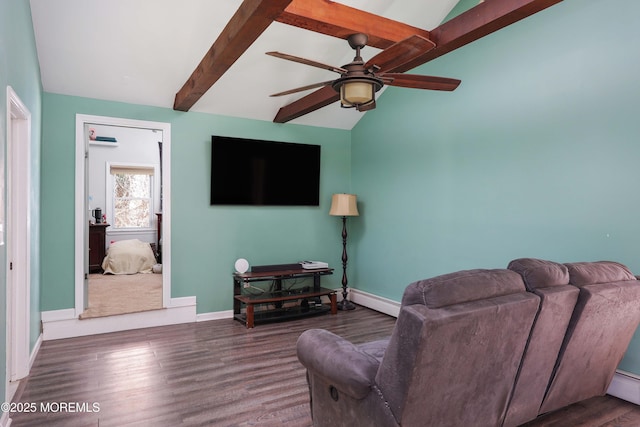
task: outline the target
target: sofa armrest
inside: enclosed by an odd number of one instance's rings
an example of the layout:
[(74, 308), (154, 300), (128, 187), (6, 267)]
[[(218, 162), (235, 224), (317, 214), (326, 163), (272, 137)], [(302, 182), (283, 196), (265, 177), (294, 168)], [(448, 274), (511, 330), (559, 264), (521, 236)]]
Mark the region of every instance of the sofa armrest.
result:
[(314, 375), (319, 376), (339, 390), (357, 399), (362, 399), (369, 393), (379, 366), (379, 361), (373, 356), (361, 350), (350, 342), (328, 331), (319, 329), (311, 329), (302, 333), (297, 342), (297, 353), (299, 361)]

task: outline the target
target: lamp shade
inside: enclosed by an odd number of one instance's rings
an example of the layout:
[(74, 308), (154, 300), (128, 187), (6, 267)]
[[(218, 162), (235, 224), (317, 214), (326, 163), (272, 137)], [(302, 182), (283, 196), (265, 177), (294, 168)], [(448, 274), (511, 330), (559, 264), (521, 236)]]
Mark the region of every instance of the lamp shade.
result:
[(332, 201), (330, 210), (329, 214), (333, 216), (360, 216), (357, 207), (357, 199), (356, 195), (352, 194), (342, 194), (334, 194), (332, 197)]
[(341, 87), (340, 96), (341, 94), (341, 100), (344, 105), (349, 106), (362, 105), (367, 104), (373, 101), (375, 96), (374, 86), (371, 82), (364, 80), (354, 80), (352, 81), (346, 81)]

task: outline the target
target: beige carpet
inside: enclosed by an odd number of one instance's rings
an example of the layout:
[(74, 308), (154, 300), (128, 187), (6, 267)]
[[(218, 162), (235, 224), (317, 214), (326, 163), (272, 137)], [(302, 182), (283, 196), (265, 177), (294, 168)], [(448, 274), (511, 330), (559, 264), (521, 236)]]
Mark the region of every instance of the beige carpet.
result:
[(159, 309), (162, 309), (162, 274), (151, 274), (115, 275), (89, 274), (88, 308), (80, 315), (80, 319), (92, 318)]

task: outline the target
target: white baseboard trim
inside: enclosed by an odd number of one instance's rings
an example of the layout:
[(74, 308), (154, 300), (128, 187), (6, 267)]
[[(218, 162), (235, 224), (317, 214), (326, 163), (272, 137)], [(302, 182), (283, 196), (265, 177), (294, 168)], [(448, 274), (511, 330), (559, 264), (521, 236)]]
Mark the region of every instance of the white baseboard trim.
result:
[(41, 319), (43, 323), (59, 321), (63, 320), (67, 320), (75, 317), (75, 309), (63, 309), (59, 310), (56, 310), (41, 312)]
[(225, 311), (214, 312), (206, 313), (202, 313), (197, 315), (197, 322), (216, 320), (227, 319), (233, 319), (234, 315), (234, 310), (227, 310)]
[(37, 355), (41, 346), (43, 340), (43, 336), (42, 333), (40, 333), (34, 345), (34, 347), (31, 353), (29, 363), (29, 372), (30, 372)]
[[(349, 289), (349, 300), (356, 304), (366, 307), (397, 318), (400, 310), (400, 303), (389, 299), (372, 294), (356, 289)], [(338, 292), (338, 301), (342, 300), (341, 287)]]
[(611, 395), (638, 405), (640, 405), (640, 376), (627, 372), (618, 369), (607, 391), (607, 394)]
[(170, 308), (189, 306), (195, 306), (197, 302), (197, 300), (195, 296), (190, 296), (186, 297), (171, 298), (170, 303), (169, 309)]
[(54, 310), (41, 313), (43, 327), (42, 340), (51, 340), (98, 334), (144, 328), (194, 322), (197, 320), (196, 309), (196, 297), (184, 297), (171, 299), (170, 306), (164, 309), (97, 318), (79, 320), (75, 315), (75, 309)]
[[(20, 385), (20, 383), (24, 378), (15, 381), (7, 382), (5, 389), (5, 402), (11, 402), (14, 397), (16, 392)], [(30, 354), (28, 368), (28, 372), (29, 374), (33, 365), (42, 343), (42, 333), (38, 337)], [(4, 427), (6, 425), (0, 418), (0, 427)], [(9, 423), (11, 421), (9, 418)]]

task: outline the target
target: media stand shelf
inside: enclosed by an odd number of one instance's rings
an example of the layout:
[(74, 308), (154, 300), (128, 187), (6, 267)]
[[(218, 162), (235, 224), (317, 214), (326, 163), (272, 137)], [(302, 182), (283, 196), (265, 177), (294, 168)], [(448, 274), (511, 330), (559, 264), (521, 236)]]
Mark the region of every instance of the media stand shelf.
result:
[[(253, 328), (258, 323), (291, 319), (327, 313), (336, 314), (337, 308), (336, 291), (320, 287), (320, 278), (324, 275), (331, 275), (334, 269), (324, 268), (311, 270), (300, 269), (263, 272), (233, 273), (234, 289), (234, 319), (243, 322), (247, 328)], [(313, 277), (313, 287), (283, 289), (282, 281)], [(253, 294), (245, 291), (252, 282), (273, 281), (273, 286), (270, 292), (266, 291), (258, 294)], [(329, 297), (330, 305), (319, 303), (322, 296)], [(285, 306), (284, 302), (293, 302), (300, 301), (300, 303), (292, 306)], [(255, 306), (267, 306), (260, 310), (255, 310)]]

